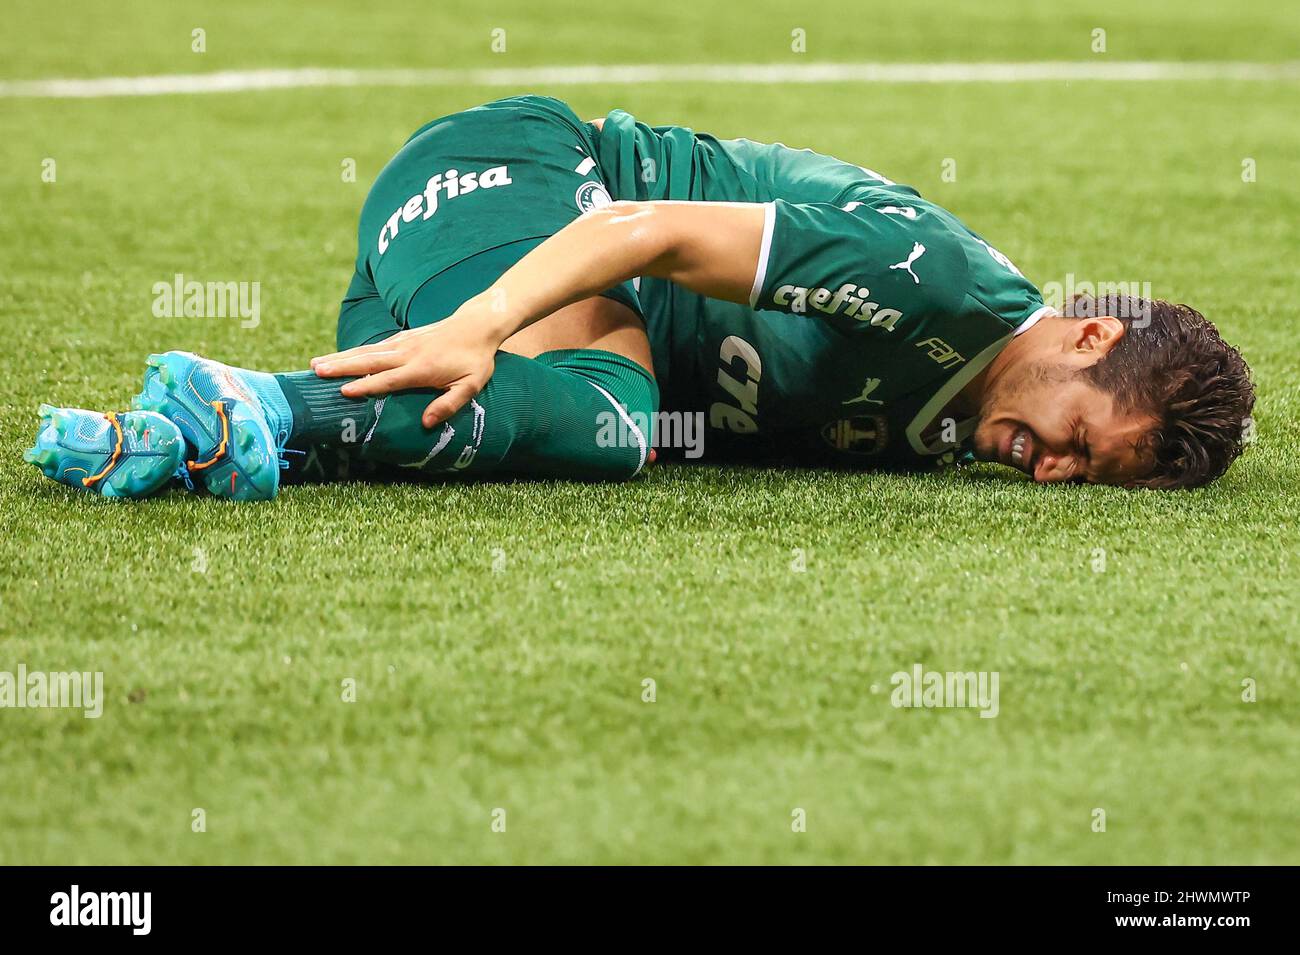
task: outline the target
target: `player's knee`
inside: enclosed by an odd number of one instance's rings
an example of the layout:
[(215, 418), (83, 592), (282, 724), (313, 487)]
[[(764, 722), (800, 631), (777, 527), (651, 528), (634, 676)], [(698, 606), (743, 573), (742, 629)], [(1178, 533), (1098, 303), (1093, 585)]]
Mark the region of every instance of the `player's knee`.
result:
[[(659, 399), (657, 383), (645, 368), (621, 355), (594, 349), (582, 349), (543, 356), (542, 360), (555, 358), (554, 367), (581, 378), (595, 392), (591, 406), (594, 410), (592, 422), (595, 428), (590, 470), (592, 477), (601, 480), (621, 481), (635, 477), (649, 461), (654, 444), (654, 431)], [(574, 427), (574, 432), (581, 435), (582, 427)]]
[(531, 360), (506, 353), (499, 354), (496, 371), (484, 391), (445, 423), (430, 431), (420, 423), (423, 409), (435, 392), (409, 392), (388, 396), (374, 428), (367, 434), (367, 455), (370, 459), (435, 473), (471, 475), (493, 473), (587, 481), (624, 481), (636, 476), (650, 459), (659, 397), (657, 385), (647, 370), (623, 356), (591, 348), (553, 351)]

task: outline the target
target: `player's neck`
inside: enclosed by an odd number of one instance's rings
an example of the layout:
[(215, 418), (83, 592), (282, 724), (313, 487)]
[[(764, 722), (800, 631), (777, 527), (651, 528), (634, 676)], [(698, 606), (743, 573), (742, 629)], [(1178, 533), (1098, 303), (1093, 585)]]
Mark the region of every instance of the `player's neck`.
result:
[(960, 390), (954, 400), (955, 410), (966, 415), (976, 415), (981, 412), (985, 398), (1007, 371), (1025, 359), (1031, 348), (1031, 343), (1028, 337), (1033, 328), (1024, 334), (1012, 339), (987, 365)]
[(963, 387), (952, 399), (947, 407), (948, 412), (954, 417), (967, 418), (978, 415), (982, 407), (982, 401), (985, 390), (985, 381), (989, 370), (987, 367)]

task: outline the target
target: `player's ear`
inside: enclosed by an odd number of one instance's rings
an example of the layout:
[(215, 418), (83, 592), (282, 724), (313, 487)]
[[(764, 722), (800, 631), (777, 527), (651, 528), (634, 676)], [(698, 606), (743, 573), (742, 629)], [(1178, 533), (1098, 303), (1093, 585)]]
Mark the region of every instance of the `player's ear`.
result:
[(1070, 326), (1066, 343), (1069, 350), (1094, 356), (1098, 359), (1105, 356), (1123, 337), (1126, 332), (1126, 323), (1116, 317), (1106, 315), (1075, 319)]

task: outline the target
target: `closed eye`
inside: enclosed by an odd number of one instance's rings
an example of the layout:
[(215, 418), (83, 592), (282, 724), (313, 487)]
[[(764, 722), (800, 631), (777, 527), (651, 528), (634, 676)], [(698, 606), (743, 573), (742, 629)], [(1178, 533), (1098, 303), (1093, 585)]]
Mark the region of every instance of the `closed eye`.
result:
[[(1086, 438), (1086, 432), (1076, 432), (1073, 444), (1073, 449), (1077, 459), (1081, 461), (1086, 465), (1090, 465), (1092, 460), (1090, 447)], [(1079, 468), (1074, 479), (1081, 482), (1092, 483), (1090, 478), (1083, 472), (1088, 468)]]

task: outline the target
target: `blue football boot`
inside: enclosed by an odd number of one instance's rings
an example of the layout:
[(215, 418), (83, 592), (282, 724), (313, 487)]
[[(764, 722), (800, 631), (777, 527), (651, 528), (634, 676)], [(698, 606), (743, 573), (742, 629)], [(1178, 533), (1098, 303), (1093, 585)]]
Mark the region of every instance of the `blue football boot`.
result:
[(212, 495), (239, 501), (270, 500), (278, 493), (283, 443), (288, 437), (288, 422), (282, 422), (258, 395), (253, 379), (260, 373), (243, 371), (187, 352), (173, 351), (148, 357), (143, 390), (132, 402), (135, 409), (157, 412), (176, 424), (189, 446), (187, 468), (190, 480), (201, 479)]
[(24, 460), (37, 466), (48, 477), (61, 483), (112, 498), (138, 498), (154, 493), (177, 477), (182, 466), (185, 443), (178, 427), (163, 416), (143, 411), (104, 413), (42, 404), (39, 409), (41, 421), (35, 445), (24, 453)]

